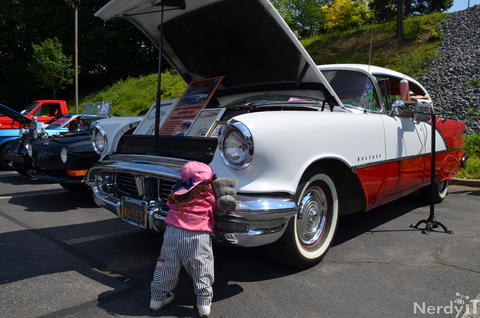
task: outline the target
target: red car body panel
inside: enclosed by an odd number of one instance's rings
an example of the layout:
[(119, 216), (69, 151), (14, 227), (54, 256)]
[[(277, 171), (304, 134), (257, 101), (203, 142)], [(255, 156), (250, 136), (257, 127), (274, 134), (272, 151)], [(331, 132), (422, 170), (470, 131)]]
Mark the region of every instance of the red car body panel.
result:
[[(34, 117), (39, 121), (47, 122), (56, 117), (63, 114), (67, 114), (69, 111), (66, 102), (63, 100), (37, 100), (38, 104), (27, 114), (23, 114), (30, 119)], [(0, 116), (0, 129), (21, 128), (21, 124), (6, 116)]]
[[(365, 201), (365, 210), (370, 210), (381, 205), (397, 199), (417, 190), (429, 185), (430, 181), (431, 154), (380, 163), (357, 169), (356, 173), (362, 187)], [(465, 128), (464, 124), (456, 121), (447, 119), (447, 120), (437, 120), (437, 127), (440, 134), (444, 139), (447, 146), (447, 150), (436, 153), (436, 180), (439, 182), (454, 177), (457, 173), (460, 167), (464, 153), (463, 133)]]

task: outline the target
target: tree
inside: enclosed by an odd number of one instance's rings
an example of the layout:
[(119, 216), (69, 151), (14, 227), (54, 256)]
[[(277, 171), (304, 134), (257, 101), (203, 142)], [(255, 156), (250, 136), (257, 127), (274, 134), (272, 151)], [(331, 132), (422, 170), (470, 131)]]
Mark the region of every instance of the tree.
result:
[[(404, 17), (412, 15), (425, 14), (444, 11), (448, 10), (453, 4), (453, 0), (403, 0), (404, 13)], [(398, 14), (397, 7), (398, 9), (398, 0), (373, 0), (369, 2), (370, 9), (375, 10), (375, 17), (376, 21), (383, 22), (391, 20)]]
[(52, 88), (53, 98), (56, 98), (56, 91), (63, 88), (67, 85), (73, 82), (72, 77), (73, 73), (71, 57), (67, 57), (63, 52), (63, 47), (61, 43), (56, 37), (52, 39), (47, 39), (39, 44), (32, 44), (32, 61), (29, 66), (32, 73), (37, 82), (43, 87)]
[(325, 14), (322, 9), (322, 5), (330, 4), (334, 0), (272, 0), (272, 2), (275, 7), (292, 29), (298, 31), (303, 36), (309, 36), (320, 32), (323, 28), (325, 21)]
[(326, 23), (325, 25), (326, 29), (346, 30), (360, 26), (366, 23), (372, 17), (365, 0), (337, 0), (331, 5), (324, 5), (321, 9), (325, 12), (326, 18)]

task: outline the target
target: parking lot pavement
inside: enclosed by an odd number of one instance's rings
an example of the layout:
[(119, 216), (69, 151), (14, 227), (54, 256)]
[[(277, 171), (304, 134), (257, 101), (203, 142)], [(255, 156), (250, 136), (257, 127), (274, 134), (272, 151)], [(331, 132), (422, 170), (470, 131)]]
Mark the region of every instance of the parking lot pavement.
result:
[[(289, 270), (269, 260), (263, 247), (246, 249), (215, 247), (216, 279), (214, 289), (213, 317), (456, 317), (456, 309), (461, 309), (480, 293), (480, 189), (452, 185), (448, 198), (436, 207), (437, 218), (453, 230), (455, 234), (433, 233), (426, 236), (408, 226), (427, 216), (429, 207), (419, 202), (415, 196), (410, 196), (369, 212), (341, 219), (333, 246), (320, 264), (304, 271)], [(86, 194), (68, 192), (58, 186), (26, 180), (12, 172), (0, 172), (0, 317), (132, 317), (162, 316), (167, 317), (194, 317), (192, 281), (182, 272), (174, 303), (156, 314), (148, 311), (149, 285), (155, 259), (161, 246), (161, 236), (137, 230), (116, 219), (108, 211), (98, 208)]]

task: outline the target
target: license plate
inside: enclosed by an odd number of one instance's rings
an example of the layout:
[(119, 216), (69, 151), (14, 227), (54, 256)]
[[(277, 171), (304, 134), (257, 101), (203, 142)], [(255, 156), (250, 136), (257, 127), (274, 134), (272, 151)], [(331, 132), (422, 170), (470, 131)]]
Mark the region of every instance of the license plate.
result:
[(147, 227), (147, 202), (127, 197), (122, 197), (121, 202), (121, 219), (126, 222), (135, 226), (140, 227), (144, 229)]

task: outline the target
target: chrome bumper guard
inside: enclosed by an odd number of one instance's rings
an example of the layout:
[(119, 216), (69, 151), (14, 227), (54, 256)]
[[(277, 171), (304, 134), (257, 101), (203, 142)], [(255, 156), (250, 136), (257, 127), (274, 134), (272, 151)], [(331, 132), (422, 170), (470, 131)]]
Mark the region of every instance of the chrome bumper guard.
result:
[[(216, 217), (216, 228), (214, 238), (218, 243), (248, 247), (267, 245), (279, 239), (283, 234), (289, 221), (297, 212), (298, 208), (294, 201), (288, 198), (268, 196), (250, 195), (243, 194), (236, 197), (240, 204), (235, 212)], [(176, 161), (171, 158), (165, 158), (165, 162), (162, 162), (162, 157), (154, 157), (156, 161), (150, 161), (147, 156), (123, 156), (112, 157), (112, 160), (106, 161), (90, 169), (86, 182), (91, 186), (95, 202), (100, 206), (109, 210), (120, 218), (121, 214), (121, 205), (120, 198), (105, 193), (96, 182), (96, 173), (114, 172), (131, 173), (135, 175), (173, 179), (179, 179), (179, 171), (185, 160)], [(163, 231), (166, 212), (161, 209), (162, 204), (156, 200), (152, 200), (147, 202), (148, 228), (155, 231)]]

